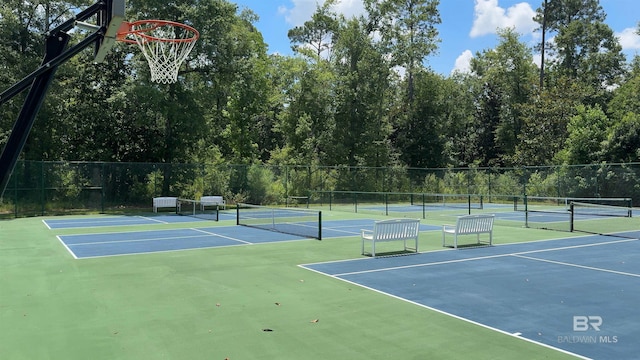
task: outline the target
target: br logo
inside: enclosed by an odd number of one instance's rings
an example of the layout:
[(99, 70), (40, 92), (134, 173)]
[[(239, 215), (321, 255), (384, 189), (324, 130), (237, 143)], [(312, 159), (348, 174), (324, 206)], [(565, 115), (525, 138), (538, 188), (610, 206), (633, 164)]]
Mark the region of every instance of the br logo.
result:
[(596, 331), (600, 331), (600, 326), (602, 325), (603, 321), (602, 317), (598, 316), (573, 316), (573, 331), (588, 331), (590, 328)]

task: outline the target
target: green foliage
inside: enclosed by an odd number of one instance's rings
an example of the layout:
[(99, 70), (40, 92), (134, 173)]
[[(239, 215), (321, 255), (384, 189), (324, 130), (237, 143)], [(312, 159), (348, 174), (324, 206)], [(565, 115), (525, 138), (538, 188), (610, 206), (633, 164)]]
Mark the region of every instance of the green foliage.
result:
[(51, 199), (55, 203), (61, 203), (63, 206), (71, 208), (78, 205), (77, 201), (83, 189), (89, 185), (88, 180), (74, 168), (66, 166), (62, 166), (60, 170), (55, 172), (57, 179), (51, 179), (52, 183), (57, 184), (56, 188), (54, 190), (54, 194)]
[(553, 36), (548, 36), (553, 42), (545, 44), (545, 48), (550, 49), (553, 55), (551, 73), (560, 77), (565, 76), (580, 82), (592, 90), (588, 95), (588, 103), (592, 105), (596, 104), (605, 105), (610, 97), (609, 87), (618, 85), (624, 75), (625, 59), (621, 46), (612, 29), (605, 24), (606, 14), (598, 0), (550, 0), (545, 2), (547, 9), (539, 8), (535, 19), (540, 25), (544, 21), (547, 29)]
[(536, 171), (531, 173), (529, 177), (526, 189), (526, 194), (534, 196), (559, 196), (558, 181), (558, 176), (556, 172), (549, 173), (540, 171)]
[(247, 199), (250, 203), (267, 205), (270, 204), (282, 204), (285, 197), (285, 189), (283, 184), (275, 178), (275, 176), (272, 170), (266, 167), (258, 165), (251, 165), (248, 170), (247, 177), (247, 183), (248, 187), (247, 192)]
[(563, 149), (559, 152), (558, 157), (562, 162), (569, 164), (588, 164), (598, 162), (602, 157), (602, 146), (607, 137), (608, 130), (611, 126), (611, 122), (598, 105), (592, 108), (579, 105), (577, 108), (577, 114), (571, 118), (567, 126), (568, 135)]
[(444, 193), (442, 187), (443, 185), (441, 180), (435, 173), (430, 173), (425, 176), (420, 188), (416, 189), (416, 192), (431, 193)]
[(521, 178), (517, 171), (513, 172), (504, 172), (500, 173), (496, 176), (492, 177), (491, 185), (489, 189), (489, 194), (506, 195), (517, 194), (521, 194), (523, 190)]
[(577, 107), (586, 96), (586, 91), (583, 85), (568, 78), (558, 79), (558, 87), (548, 88), (544, 90), (536, 101), (523, 105), (523, 128), (518, 137), (518, 143), (514, 157), (514, 163), (522, 166), (531, 165), (553, 165), (556, 154), (563, 148), (568, 135), (567, 125), (576, 112)]
[(162, 170), (157, 170), (148, 174), (146, 178), (146, 182), (144, 184), (143, 192), (137, 192), (136, 195), (148, 198), (151, 198), (163, 195), (160, 191), (161, 186), (164, 182), (164, 178)]
[(627, 113), (621, 120), (617, 122), (609, 129), (609, 133), (603, 145), (604, 160), (612, 162), (621, 162), (628, 163), (640, 161), (640, 115), (636, 113)]
[(473, 152), (473, 161), (468, 161), (481, 166), (501, 166), (514, 164), (512, 156), (518, 144), (518, 138), (522, 133), (524, 125), (523, 105), (531, 103), (534, 98), (537, 70), (533, 62), (533, 57), (531, 49), (523, 43), (519, 41), (518, 34), (512, 29), (507, 28), (499, 31), (500, 42), (496, 48), (479, 53), (471, 62), (471, 70), (477, 77), (482, 86), (477, 88), (476, 100), (477, 110), (471, 132), (477, 136), (477, 141), (473, 142), (476, 148)]
[[(60, 66), (23, 154), (23, 159), (98, 161), (110, 163), (146, 163), (135, 174), (124, 171), (105, 174), (105, 191), (117, 202), (147, 204), (150, 196), (217, 194), (240, 200), (278, 202), (288, 195), (302, 195), (312, 189), (410, 191), (518, 193), (523, 190), (521, 174), (509, 167), (640, 161), (640, 92), (639, 59), (634, 59), (629, 73), (625, 73), (618, 40), (604, 23), (605, 15), (597, 0), (548, 0), (548, 30), (554, 34), (544, 91), (536, 87), (538, 70), (533, 63), (533, 52), (512, 29), (500, 29), (498, 46), (475, 54), (471, 73), (446, 76), (433, 73), (426, 65), (439, 44), (436, 25), (440, 23), (437, 0), (365, 0), (366, 18), (346, 18), (335, 11), (336, 1), (326, 1), (317, 8), (310, 21), (288, 33), (296, 50), (295, 56), (267, 55), (267, 46), (254, 25), (259, 19), (255, 13), (226, 0), (188, 1), (168, 4), (157, 0), (128, 2), (130, 18), (166, 18), (194, 25), (201, 35), (191, 56), (181, 68), (178, 83), (169, 85), (150, 84), (147, 62), (135, 47), (117, 44), (104, 64), (92, 64), (93, 49), (81, 53)], [(0, 6), (0, 83), (13, 84), (37, 67), (43, 52), (42, 38), (51, 28), (72, 17), (73, 10), (93, 3), (87, 0), (30, 2), (6, 0)], [(76, 174), (59, 174), (66, 190), (58, 198), (84, 197), (81, 189), (90, 177), (78, 169)], [(20, 106), (17, 101), (0, 106), (0, 146), (5, 143)], [(566, 192), (555, 188), (553, 176), (540, 174), (528, 179), (533, 192)], [(578, 192), (592, 193), (603, 190), (602, 178), (577, 173), (575, 182), (588, 184), (598, 179), (598, 190), (579, 188)], [(72, 42), (77, 44), (87, 33), (74, 30)], [(269, 170), (232, 164), (270, 164)], [(493, 174), (478, 169), (508, 167)], [(427, 172), (428, 167), (453, 170)], [(36, 201), (42, 194), (28, 194)]]

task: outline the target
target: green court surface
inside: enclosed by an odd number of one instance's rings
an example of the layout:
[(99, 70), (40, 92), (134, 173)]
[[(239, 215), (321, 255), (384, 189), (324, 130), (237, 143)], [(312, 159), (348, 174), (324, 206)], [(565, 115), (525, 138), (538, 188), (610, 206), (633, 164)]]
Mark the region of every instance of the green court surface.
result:
[[(189, 222), (92, 229), (48, 229), (40, 217), (0, 221), (0, 334), (0, 359), (376, 359), (570, 359), (571, 355), (463, 320), (378, 292), (301, 268), (299, 264), (360, 258), (360, 238), (356, 236), (321, 240), (307, 240), (74, 260), (56, 235), (184, 228), (196, 226)], [(494, 242), (498, 244), (569, 236), (563, 233), (497, 225), (494, 230)], [(441, 232), (431, 231), (420, 234), (420, 251), (441, 250)], [(358, 219), (358, 214), (324, 211), (323, 219)], [(442, 225), (442, 219), (422, 219), (423, 224)], [(231, 220), (206, 226), (230, 226)]]

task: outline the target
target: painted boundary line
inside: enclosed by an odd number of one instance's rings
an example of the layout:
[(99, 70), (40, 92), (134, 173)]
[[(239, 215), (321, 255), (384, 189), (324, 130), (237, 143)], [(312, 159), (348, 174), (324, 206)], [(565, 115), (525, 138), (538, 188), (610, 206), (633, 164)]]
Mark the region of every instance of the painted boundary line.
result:
[(298, 266), (316, 273), (326, 276), (366, 289), (415, 305), (456, 319), (464, 321), (468, 323), (518, 339), (566, 354), (571, 355), (579, 359), (590, 360), (591, 358), (587, 357), (559, 348), (540, 342), (520, 336), (522, 334), (516, 333), (510, 333), (506, 331), (457, 315), (423, 304), (383, 291), (349, 280), (343, 278), (318, 271), (314, 269), (308, 268), (303, 265), (298, 265)]

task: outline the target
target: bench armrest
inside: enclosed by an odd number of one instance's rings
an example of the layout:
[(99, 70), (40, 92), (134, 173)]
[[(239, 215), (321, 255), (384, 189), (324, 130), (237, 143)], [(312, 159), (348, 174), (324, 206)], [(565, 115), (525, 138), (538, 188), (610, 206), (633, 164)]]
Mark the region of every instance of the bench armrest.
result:
[(371, 230), (365, 229), (361, 229), (361, 237), (364, 238), (372, 238), (373, 236), (373, 231)]

